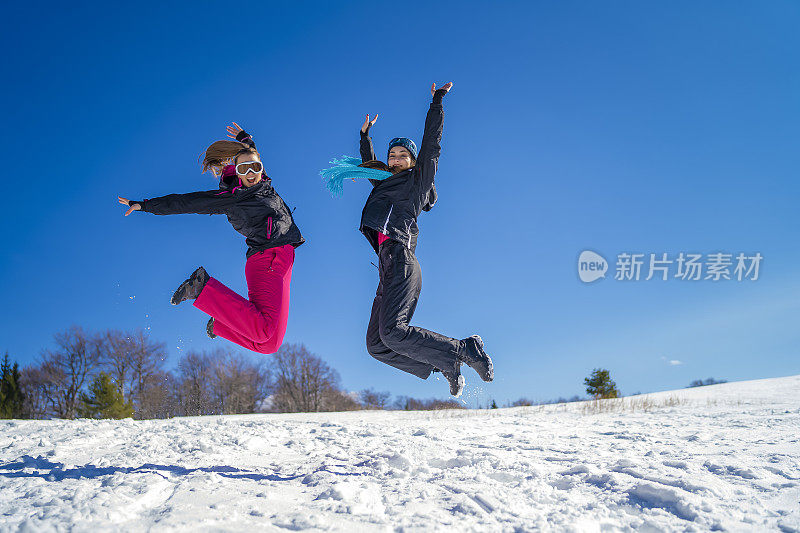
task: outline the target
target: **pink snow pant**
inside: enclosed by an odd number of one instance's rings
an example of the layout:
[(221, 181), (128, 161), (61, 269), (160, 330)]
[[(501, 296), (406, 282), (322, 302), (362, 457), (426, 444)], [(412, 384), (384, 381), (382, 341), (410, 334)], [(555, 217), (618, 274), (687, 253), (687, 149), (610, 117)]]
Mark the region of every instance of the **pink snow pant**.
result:
[(213, 333), (250, 350), (265, 354), (275, 353), (282, 343), (286, 331), (289, 305), (291, 273), (295, 252), (292, 244), (257, 252), (247, 259), (245, 269), (249, 300), (244, 298), (212, 277), (208, 281), (193, 305), (214, 318)]

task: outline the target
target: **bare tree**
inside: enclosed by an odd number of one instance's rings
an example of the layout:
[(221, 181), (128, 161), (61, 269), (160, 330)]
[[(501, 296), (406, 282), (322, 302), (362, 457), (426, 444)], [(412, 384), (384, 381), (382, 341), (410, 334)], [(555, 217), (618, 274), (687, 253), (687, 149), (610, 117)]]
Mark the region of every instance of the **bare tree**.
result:
[(126, 386), (131, 370), (131, 354), (133, 348), (127, 334), (117, 330), (109, 330), (102, 334), (104, 340), (105, 346), (102, 363), (117, 385), (125, 398), (129, 398), (129, 390)]
[(182, 415), (192, 416), (197, 415), (213, 414), (210, 386), (212, 378), (212, 365), (210, 357), (204, 353), (188, 352), (179, 360), (178, 366), (179, 376), (178, 401), (180, 405)]
[(360, 401), (364, 409), (377, 409), (379, 410), (384, 409), (388, 406), (391, 393), (385, 391), (379, 392), (372, 389), (365, 389), (360, 392)]
[(130, 396), (137, 408), (146, 401), (144, 397), (147, 391), (154, 391), (153, 386), (155, 382), (152, 378), (163, 374), (163, 368), (167, 355), (165, 343), (152, 341), (142, 330), (126, 333), (126, 339), (130, 348), (130, 375), (128, 384)]
[(54, 415), (58, 417), (71, 419), (75, 417), (77, 410), (79, 393), (100, 362), (104, 346), (104, 340), (100, 337), (88, 334), (81, 327), (73, 326), (67, 330), (54, 335), (56, 348), (52, 350), (46, 350), (43, 354), (43, 360), (40, 368), (44, 375), (43, 384), (43, 390)]
[(178, 364), (178, 374), (174, 381), (174, 390), (173, 401), (179, 405), (178, 411), (185, 415), (227, 414), (255, 412), (271, 391), (270, 374), (262, 362), (254, 362), (245, 356), (224, 350), (218, 349), (211, 353), (190, 352), (183, 356)]
[[(123, 332), (116, 330), (109, 330), (102, 334), (105, 344), (104, 365), (114, 378), (125, 398), (129, 399), (133, 402), (137, 418), (152, 418), (146, 411), (152, 410), (154, 405), (161, 405), (166, 399), (166, 390), (159, 389), (156, 385), (164, 375), (163, 368), (166, 358), (166, 348), (164, 343), (152, 341), (141, 328), (134, 331)], [(154, 398), (147, 398), (146, 394), (153, 394)]]
[(359, 400), (359, 393), (351, 393), (337, 389), (331, 389), (324, 395), (324, 411), (350, 411), (363, 409)]
[(20, 385), (25, 397), (23, 404), (23, 410), (22, 417), (28, 419), (41, 419), (46, 417), (48, 409), (47, 388), (46, 375), (42, 370), (40, 365), (32, 365), (23, 368), (21, 372)]
[(148, 376), (144, 382), (138, 400), (135, 417), (139, 419), (167, 418), (180, 415), (179, 391), (180, 387), (178, 381), (171, 372), (159, 371)]
[(210, 393), (214, 400), (214, 410), (220, 414), (250, 413), (255, 412), (256, 408), (266, 397), (269, 392), (270, 386), (269, 372), (265, 370), (263, 363), (254, 363), (241, 355), (217, 349), (212, 355), (213, 378), (210, 389)]
[(275, 391), (272, 397), (272, 406), (274, 410), (281, 412), (316, 412), (331, 409), (324, 400), (331, 397), (331, 392), (339, 389), (339, 375), (320, 358), (310, 353), (304, 345), (284, 344), (273, 357), (274, 377), (274, 383)]
[(465, 407), (456, 400), (440, 400), (435, 398), (426, 400), (417, 399), (405, 396), (401, 396), (396, 398), (394, 405), (394, 409), (405, 410), (430, 410), (453, 409), (465, 409)]

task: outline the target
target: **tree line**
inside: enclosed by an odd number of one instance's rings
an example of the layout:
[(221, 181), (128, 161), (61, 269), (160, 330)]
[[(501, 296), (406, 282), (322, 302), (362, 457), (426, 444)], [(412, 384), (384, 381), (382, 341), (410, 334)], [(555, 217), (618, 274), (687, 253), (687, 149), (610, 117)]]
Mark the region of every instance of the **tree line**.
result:
[[(393, 398), (390, 393), (366, 389), (359, 392), (348, 392), (342, 388), (339, 373), (301, 344), (284, 344), (276, 354), (256, 359), (222, 348), (209, 352), (190, 351), (181, 355), (174, 369), (166, 369), (167, 357), (166, 344), (152, 340), (143, 330), (126, 331), (110, 330), (94, 332), (73, 326), (54, 335), (54, 347), (43, 351), (38, 362), (21, 369), (6, 354), (0, 367), (0, 418), (132, 418), (147, 419), (186, 416), (240, 414), (263, 412), (312, 412), (372, 409), (413, 410), (460, 409), (466, 408), (456, 400), (420, 399), (404, 396)], [(594, 399), (618, 398), (621, 394), (607, 369), (595, 368), (584, 381), (587, 394)], [(580, 396), (535, 402), (524, 398), (505, 404), (509, 407), (583, 401)], [(705, 386), (726, 381), (710, 378), (691, 382), (690, 387)], [(492, 400), (485, 408), (498, 408), (497, 402)]]
[(222, 348), (209, 352), (190, 351), (181, 355), (173, 369), (167, 369), (166, 344), (151, 339), (143, 330), (127, 331), (110, 330), (95, 332), (74, 326), (54, 335), (54, 347), (43, 352), (37, 362), (21, 369), (5, 355), (0, 380), (0, 418), (125, 418), (148, 419), (184, 416), (238, 414), (261, 412), (312, 412), (369, 409), (425, 409), (464, 408), (454, 400), (423, 400), (402, 396), (392, 399), (391, 394), (370, 389), (354, 392), (345, 391), (342, 387), (339, 373), (301, 344), (285, 344), (272, 357), (256, 359)]

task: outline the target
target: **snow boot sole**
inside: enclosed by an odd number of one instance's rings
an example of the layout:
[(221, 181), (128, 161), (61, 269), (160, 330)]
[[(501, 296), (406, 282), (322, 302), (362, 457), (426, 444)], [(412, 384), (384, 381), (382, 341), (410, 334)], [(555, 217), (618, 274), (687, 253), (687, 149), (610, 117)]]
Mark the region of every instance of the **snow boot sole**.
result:
[(197, 270), (193, 272), (189, 278), (182, 283), (174, 293), (171, 299), (171, 305), (177, 305), (189, 299), (194, 299), (198, 297), (210, 277), (201, 265)]
[(466, 349), (462, 361), (475, 370), (484, 382), (492, 382), (494, 377), (493, 362), (484, 349), (484, 343), (479, 335), (473, 335), (464, 340)]
[(443, 370), (441, 371), (443, 375), (448, 381), (450, 389), (450, 394), (454, 397), (458, 397), (462, 394), (465, 384), (464, 378), (460, 371), (460, 363), (456, 363), (455, 370), (451, 372)]

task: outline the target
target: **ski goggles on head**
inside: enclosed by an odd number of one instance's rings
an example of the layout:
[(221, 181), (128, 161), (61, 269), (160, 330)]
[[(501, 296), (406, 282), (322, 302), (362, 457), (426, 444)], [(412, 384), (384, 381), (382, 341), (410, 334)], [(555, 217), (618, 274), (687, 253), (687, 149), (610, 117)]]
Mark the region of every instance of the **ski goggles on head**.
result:
[(243, 162), (236, 165), (235, 169), (237, 174), (243, 176), (251, 172), (257, 174), (261, 173), (263, 170), (263, 164), (258, 161), (251, 161), (247, 162)]

